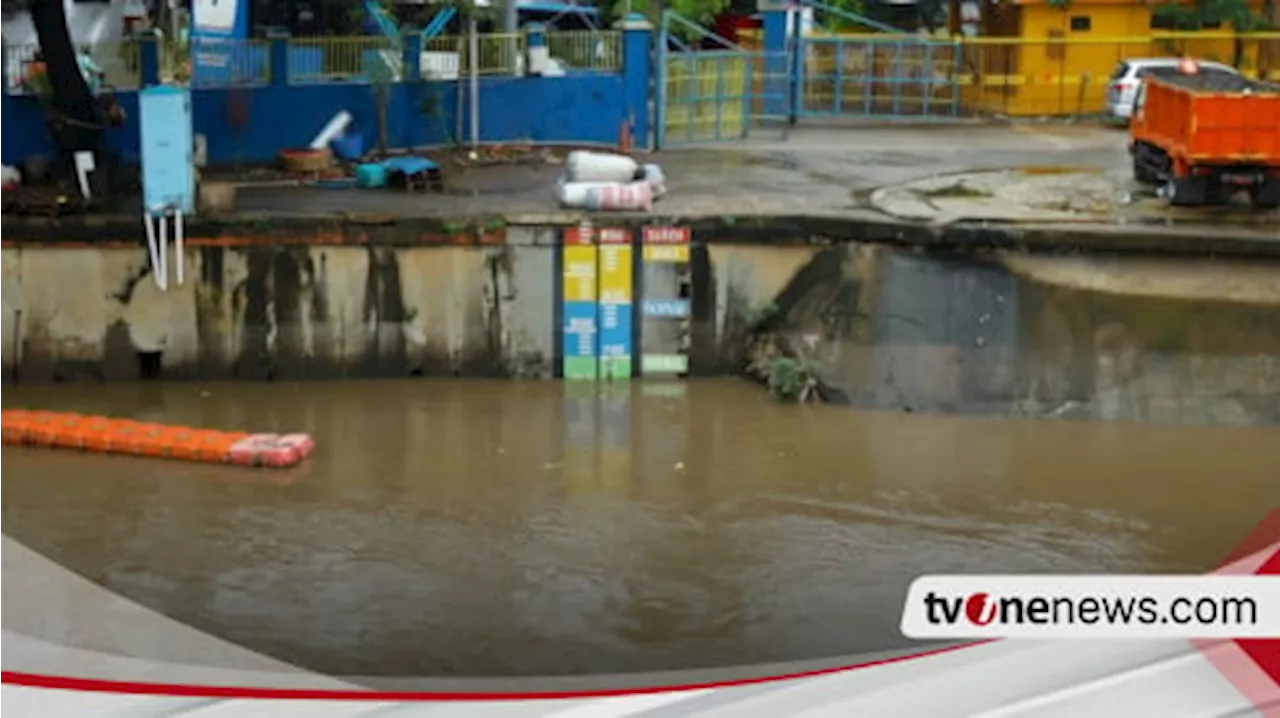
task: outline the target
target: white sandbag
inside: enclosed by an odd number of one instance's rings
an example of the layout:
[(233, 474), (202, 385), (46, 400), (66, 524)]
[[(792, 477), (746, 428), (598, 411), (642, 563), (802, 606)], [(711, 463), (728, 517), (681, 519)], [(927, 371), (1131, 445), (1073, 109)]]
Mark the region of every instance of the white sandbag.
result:
[(568, 155), (565, 165), (565, 175), (570, 182), (629, 182), (635, 179), (639, 166), (635, 160), (623, 155), (583, 151), (574, 151)]
[(571, 182), (562, 176), (555, 187), (555, 195), (561, 207), (579, 209), (586, 208), (588, 194), (590, 190), (616, 185), (618, 183), (606, 182)]
[(652, 190), (653, 197), (655, 200), (660, 198), (666, 194), (667, 190), (665, 182), (665, 176), (662, 171), (660, 166), (656, 164), (646, 164), (642, 166), (643, 176), (643, 180), (649, 184)]
[(15, 167), (3, 165), (0, 171), (0, 183), (7, 187), (21, 185), (22, 179), (20, 171)]
[(601, 211), (621, 210), (640, 211), (647, 211), (651, 209), (653, 200), (652, 189), (648, 182), (641, 181), (624, 184), (620, 183), (594, 188), (587, 190), (586, 209)]

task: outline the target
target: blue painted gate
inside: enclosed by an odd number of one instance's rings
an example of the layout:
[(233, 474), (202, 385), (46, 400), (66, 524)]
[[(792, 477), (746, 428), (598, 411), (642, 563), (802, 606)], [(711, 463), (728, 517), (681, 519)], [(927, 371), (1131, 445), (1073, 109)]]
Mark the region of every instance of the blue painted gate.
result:
[[(659, 148), (706, 142), (742, 139), (761, 126), (785, 127), (792, 119), (792, 89), (794, 84), (790, 53), (785, 51), (770, 52), (745, 49), (704, 29), (671, 11), (664, 11), (657, 49), (658, 87), (657, 108), (657, 144)], [(715, 49), (697, 49), (690, 42), (714, 44)]]
[(958, 117), (960, 105), (959, 68), (961, 47), (953, 41), (885, 34), (850, 36), (808, 36), (799, 41), (803, 60), (802, 86), (797, 111), (799, 117), (858, 117), (897, 120), (926, 120)]
[[(805, 119), (840, 118), (912, 121), (954, 118), (960, 114), (961, 47), (953, 40), (922, 37), (880, 24), (855, 14), (808, 0), (803, 5), (824, 18), (840, 18), (875, 31), (863, 34), (834, 34), (818, 28), (802, 36), (793, 33), (783, 49), (750, 50), (734, 44), (669, 11), (664, 13), (658, 48), (657, 146), (661, 147), (746, 138), (755, 127), (768, 126), (787, 128)], [(694, 49), (682, 37), (713, 43), (716, 49)]]

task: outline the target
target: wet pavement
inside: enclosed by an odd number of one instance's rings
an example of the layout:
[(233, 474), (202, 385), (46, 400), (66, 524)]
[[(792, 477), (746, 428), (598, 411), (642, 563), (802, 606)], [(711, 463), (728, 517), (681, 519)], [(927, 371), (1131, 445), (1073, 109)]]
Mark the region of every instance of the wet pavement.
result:
[(101, 585), (197, 628), (283, 660), (335, 674), (460, 676), (632, 671), (805, 659), (907, 646), (896, 629), (906, 586), (918, 574), (936, 572), (1198, 572), (1214, 566), (1275, 503), (1275, 431), (1256, 427), (1189, 427), (906, 414), (778, 404), (747, 382), (729, 379), (623, 386), (597, 393), (564, 384), (456, 380), (356, 382), (9, 386), (3, 403), (218, 427), (312, 432), (319, 443), (313, 459), (296, 471), (261, 473), (238, 468), (5, 447), (10, 473), (3, 509), (7, 535)]
[[(845, 215), (876, 212), (866, 198), (873, 189), (941, 175), (989, 169), (1052, 166), (1065, 166), (1114, 171), (1128, 166), (1125, 133), (1106, 128), (1047, 125), (1006, 127), (972, 126), (917, 128), (801, 129), (784, 138), (776, 131), (742, 141), (662, 151), (645, 158), (663, 166), (670, 194), (655, 204), (653, 214), (716, 216), (786, 214)], [(236, 210), (246, 213), (268, 213), (279, 216), (383, 213), (401, 216), (483, 215), (498, 212), (508, 215), (559, 213), (552, 189), (562, 167), (553, 164), (474, 168), (446, 167), (446, 190), (444, 195), (288, 186), (264, 186), (240, 190)]]
[[(1176, 209), (1131, 178), (1126, 131), (1106, 126), (1041, 123), (1035, 124), (878, 128), (801, 128), (787, 134), (774, 130), (745, 140), (672, 149), (644, 156), (662, 166), (670, 194), (655, 203), (650, 215), (677, 218), (715, 218), (800, 216), (877, 220), (892, 219), (936, 225), (962, 221), (990, 221), (1021, 224), (1070, 222), (1100, 228), (1149, 224), (1194, 233), (1199, 228), (1227, 229), (1258, 238), (1280, 237), (1280, 212), (1258, 212), (1240, 200), (1234, 207)], [(461, 168), (444, 161), (446, 188), (441, 194), (409, 194), (392, 190), (368, 191), (274, 184), (241, 188), (236, 202), (238, 214), (269, 217), (441, 218), (503, 215), (510, 223), (576, 223), (586, 214), (558, 207), (552, 190), (562, 168), (556, 163)]]
[(944, 224), (972, 219), (1011, 222), (1072, 222), (1091, 221), (1121, 225), (1133, 223), (1201, 224), (1273, 231), (1280, 236), (1280, 211), (1261, 211), (1252, 206), (1246, 193), (1239, 192), (1222, 205), (1208, 207), (1174, 208), (1151, 186), (1135, 182), (1129, 170), (1107, 171), (1066, 166), (1058, 167), (1004, 169), (945, 175), (879, 188), (870, 196), (870, 204), (885, 214), (905, 220)]

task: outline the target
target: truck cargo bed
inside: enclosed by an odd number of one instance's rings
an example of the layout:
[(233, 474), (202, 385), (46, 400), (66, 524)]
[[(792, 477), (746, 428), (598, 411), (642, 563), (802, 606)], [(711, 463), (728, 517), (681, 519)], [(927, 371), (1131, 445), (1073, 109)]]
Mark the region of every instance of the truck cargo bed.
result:
[(1140, 92), (1137, 110), (1131, 126), (1132, 140), (1130, 148), (1136, 180), (1164, 185), (1171, 202), (1177, 205), (1220, 204), (1237, 190), (1247, 190), (1256, 206), (1267, 209), (1280, 205), (1280, 85), (1222, 73), (1178, 74), (1148, 80)]
[(1159, 77), (1160, 81), (1194, 93), (1280, 93), (1280, 84), (1251, 79), (1229, 74), (1225, 73), (1209, 73), (1190, 75), (1166, 75)]

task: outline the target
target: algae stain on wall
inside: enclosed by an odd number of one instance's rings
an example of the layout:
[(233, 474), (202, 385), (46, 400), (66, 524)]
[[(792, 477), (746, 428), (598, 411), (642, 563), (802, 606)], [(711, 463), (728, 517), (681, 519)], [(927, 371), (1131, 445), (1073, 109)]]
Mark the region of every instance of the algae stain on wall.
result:
[(83, 249), (4, 249), (5, 367), (21, 381), (43, 381), (79, 378), (133, 379), (143, 375), (146, 361), (155, 361), (158, 376), (178, 378), (298, 379), (347, 376), (492, 375), (547, 376), (551, 371), (553, 332), (551, 249), (547, 247), (376, 247), (308, 246), (201, 247), (188, 250), (184, 285), (177, 285), (172, 266), (167, 292), (155, 286), (145, 251), (123, 248)]

